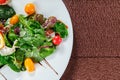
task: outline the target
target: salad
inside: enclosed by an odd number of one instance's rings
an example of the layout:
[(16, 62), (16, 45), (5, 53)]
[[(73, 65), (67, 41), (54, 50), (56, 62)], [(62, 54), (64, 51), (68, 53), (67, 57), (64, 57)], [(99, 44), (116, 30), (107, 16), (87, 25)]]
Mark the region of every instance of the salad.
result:
[[(10, 68), (16, 72), (24, 71), (26, 70), (29, 72), (31, 72), (35, 70), (35, 63), (39, 63), (44, 60), (47, 64), (48, 62), (44, 59), (47, 57), (53, 54), (53, 52), (58, 48), (56, 48), (63, 40), (65, 38), (68, 36), (68, 27), (61, 21), (56, 18), (57, 17), (52, 16), (45, 18), (42, 14), (36, 13), (35, 6), (33, 3), (27, 3), (24, 9), (27, 15), (27, 16), (20, 14), (16, 14), (13, 8), (7, 5), (0, 5), (0, 44), (0, 66), (8, 65)], [(5, 14), (5, 12), (5, 11), (9, 13), (7, 14)], [(52, 66), (51, 68), (53, 69)], [(7, 15), (5, 16), (3, 15)]]

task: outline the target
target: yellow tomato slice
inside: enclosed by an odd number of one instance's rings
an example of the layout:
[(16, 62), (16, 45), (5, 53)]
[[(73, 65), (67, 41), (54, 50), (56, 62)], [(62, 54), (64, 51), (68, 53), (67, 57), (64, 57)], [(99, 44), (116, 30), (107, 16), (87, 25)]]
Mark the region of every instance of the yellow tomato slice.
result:
[(32, 60), (33, 59), (27, 58), (26, 58), (24, 63), (25, 67), (29, 72), (33, 72), (35, 70), (35, 66)]
[(5, 45), (5, 43), (2, 32), (0, 32), (0, 49), (2, 49)]
[(27, 4), (26, 4), (25, 8), (25, 12), (29, 15), (36, 13), (35, 12), (35, 5), (33, 3), (29, 3)]
[(10, 24), (14, 24), (13, 25), (17, 23), (19, 20), (19, 19), (18, 15), (14, 15), (10, 20)]

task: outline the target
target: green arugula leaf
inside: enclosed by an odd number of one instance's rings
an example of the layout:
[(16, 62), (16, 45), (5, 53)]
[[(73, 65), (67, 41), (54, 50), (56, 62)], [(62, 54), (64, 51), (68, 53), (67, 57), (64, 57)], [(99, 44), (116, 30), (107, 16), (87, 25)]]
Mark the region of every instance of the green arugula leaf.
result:
[(12, 47), (12, 46), (8, 40), (7, 35), (8, 34), (3, 34), (6, 46), (11, 47)]
[(59, 21), (55, 23), (54, 28), (53, 28), (55, 32), (59, 33), (62, 38), (64, 38), (68, 36), (68, 31), (65, 24)]
[(44, 58), (43, 59), (51, 55), (51, 53), (52, 55), (55, 50), (55, 47), (50, 47), (52, 48), (42, 48), (40, 51), (40, 57)]
[(23, 50), (19, 49), (17, 49), (15, 53), (15, 57), (18, 62), (23, 62), (25, 57), (25, 52)]
[(15, 41), (18, 37), (15, 33), (10, 32), (8, 35), (8, 37), (11, 41)]
[(20, 72), (21, 71), (14, 63), (10, 62), (9, 64), (8, 62), (8, 66), (13, 70), (16, 72)]
[(42, 60), (42, 59), (39, 54), (39, 49), (35, 47), (32, 48), (34, 49), (26, 51), (26, 55), (25, 53), (26, 57), (28, 57), (32, 58), (34, 62), (38, 62)]
[(9, 58), (5, 56), (1, 56), (0, 54), (0, 66), (5, 65), (9, 62), (8, 61)]

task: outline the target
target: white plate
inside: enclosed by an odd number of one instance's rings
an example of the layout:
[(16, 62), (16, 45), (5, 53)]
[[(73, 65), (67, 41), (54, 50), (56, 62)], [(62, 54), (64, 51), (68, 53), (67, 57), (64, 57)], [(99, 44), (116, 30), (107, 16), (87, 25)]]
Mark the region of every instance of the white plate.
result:
[[(64, 22), (64, 23), (68, 25), (69, 36), (63, 41), (61, 45), (58, 46), (56, 52), (55, 50), (54, 54), (48, 57), (47, 60), (51, 65), (58, 73), (58, 75), (56, 75), (43, 61), (42, 63), (44, 67), (43, 67), (38, 64), (36, 64), (36, 70), (32, 73), (28, 73), (27, 71), (23, 72), (17, 73), (13, 71), (7, 66), (3, 67), (0, 71), (1, 72), (4, 74), (7, 79), (8, 80), (59, 80), (60, 78), (63, 74), (68, 64), (71, 54), (73, 43), (73, 31), (70, 17), (68, 12), (62, 0), (12, 0), (11, 4), (9, 5), (13, 6), (13, 7), (18, 14), (25, 14), (24, 9), (25, 4), (28, 3), (32, 2), (33, 3), (36, 5), (37, 13), (41, 13), (45, 15), (45, 17), (54, 16), (55, 16), (60, 20)], [(0, 75), (0, 80), (5, 80), (1, 77)]]

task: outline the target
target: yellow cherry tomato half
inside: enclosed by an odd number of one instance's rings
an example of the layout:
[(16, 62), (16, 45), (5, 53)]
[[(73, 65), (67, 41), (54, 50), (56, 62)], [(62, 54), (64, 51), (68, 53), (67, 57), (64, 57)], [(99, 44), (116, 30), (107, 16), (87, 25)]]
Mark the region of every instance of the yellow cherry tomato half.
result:
[(17, 23), (19, 20), (19, 19), (18, 15), (14, 15), (10, 20), (10, 24), (14, 24), (13, 25)]
[(35, 70), (35, 66), (34, 63), (31, 58), (26, 58), (24, 63), (25, 67), (29, 72), (33, 72)]
[(36, 13), (35, 12), (35, 5), (33, 3), (29, 3), (27, 4), (26, 4), (25, 8), (25, 12), (29, 15)]
[(2, 32), (0, 32), (0, 49), (2, 49), (5, 45), (5, 43)]

